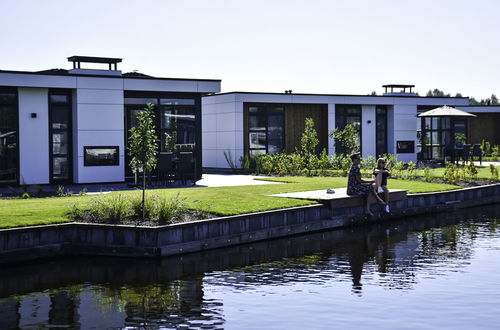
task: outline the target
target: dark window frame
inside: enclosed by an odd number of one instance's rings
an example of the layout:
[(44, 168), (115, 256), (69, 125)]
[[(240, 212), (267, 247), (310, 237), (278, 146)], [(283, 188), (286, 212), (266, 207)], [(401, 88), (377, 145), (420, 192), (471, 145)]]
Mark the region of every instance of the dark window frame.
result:
[[(129, 134), (129, 122), (131, 119), (130, 112), (133, 110), (145, 109), (146, 103), (128, 103), (126, 99), (156, 99), (155, 110), (155, 125), (159, 139), (160, 141), (161, 127), (161, 119), (159, 110), (163, 107), (170, 107), (189, 108), (194, 110), (195, 118), (195, 144), (193, 152), (196, 160), (196, 172), (199, 177), (197, 179), (201, 179), (202, 167), (202, 125), (201, 102), (201, 93), (181, 92), (168, 92), (146, 91), (124, 91), (124, 122), (125, 132), (124, 136), (125, 156), (125, 175), (126, 179), (130, 179), (134, 176), (129, 166), (130, 160), (127, 150)], [(194, 99), (194, 105), (172, 105), (160, 104), (160, 99)]]
[[(281, 137), (282, 144), (280, 152), (284, 152), (286, 148), (285, 129), (285, 105), (281, 103), (244, 103), (245, 122), (244, 133), (245, 134), (244, 145), (245, 154), (250, 155), (251, 151), (256, 150), (265, 150), (265, 154), (269, 154), (269, 116), (276, 116), (281, 117), (282, 136)], [(250, 133), (262, 133), (262, 131), (252, 130), (250, 128), (250, 117), (259, 117), (257, 116), (265, 117), (265, 131), (264, 131), (266, 138), (265, 148), (250, 148)], [(250, 113), (250, 107), (260, 107), (266, 109), (260, 114), (254, 114)], [(273, 108), (281, 107), (282, 108), (281, 112), (273, 112), (268, 110), (272, 107)]]
[[(49, 177), (50, 183), (60, 183), (73, 182), (73, 114), (72, 91), (64, 89), (50, 89), (48, 95), (48, 117), (49, 139)], [(58, 156), (53, 153), (53, 133), (66, 132), (68, 137), (67, 160), (68, 173), (66, 179), (58, 179), (54, 178), (54, 158)], [(54, 129), (52, 125), (53, 123), (53, 108), (58, 105), (67, 105), (69, 108), (69, 117), (68, 124), (66, 129)], [(68, 102), (51, 102), (51, 96), (55, 96), (58, 95), (63, 95), (67, 97)]]
[[(6, 185), (12, 184), (19, 185), (20, 183), (20, 150), (19, 127), (19, 95), (17, 87), (6, 87), (2, 86), (0, 89), (0, 93), (10, 93), (15, 94), (15, 98), (14, 102), (4, 102), (0, 101), (0, 104), (6, 105), (10, 105), (14, 106), (15, 110), (15, 123), (14, 127), (16, 131), (15, 135), (17, 148), (16, 153), (16, 167), (15, 180), (11, 182), (7, 182)], [(1, 183), (0, 181), (0, 185), (4, 185)]]
[[(84, 146), (84, 166), (88, 167), (101, 166), (119, 166), (120, 154), (119, 150), (120, 150), (119, 146)], [(113, 160), (113, 162), (105, 164), (93, 164), (89, 163), (89, 159), (87, 159), (87, 150), (89, 150), (90, 149), (115, 149), (116, 151), (116, 156)]]

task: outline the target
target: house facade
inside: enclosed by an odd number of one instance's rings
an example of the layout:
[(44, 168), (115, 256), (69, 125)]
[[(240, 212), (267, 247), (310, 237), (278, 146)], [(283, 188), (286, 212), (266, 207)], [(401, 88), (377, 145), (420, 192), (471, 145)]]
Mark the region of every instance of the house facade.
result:
[[(220, 91), (220, 80), (204, 79), (158, 78), (136, 73), (123, 73), (116, 68), (121, 59), (94, 57), (74, 56), (67, 59), (74, 64), (71, 70), (56, 69), (38, 72), (0, 71), (0, 185), (28, 184), (122, 182), (131, 174), (126, 153), (128, 130), (135, 124), (137, 113), (149, 103), (155, 104), (157, 133), (160, 139), (159, 150), (164, 152), (169, 138), (176, 137), (176, 145), (181, 150), (193, 152), (196, 160), (197, 173), (201, 174), (201, 96)], [(106, 69), (83, 69), (81, 63), (89, 63), (93, 66), (104, 65)]]
[(353, 124), (358, 132), (358, 140), (363, 157), (381, 155), (387, 153), (395, 154), (402, 161), (417, 161), (417, 155), (420, 151), (417, 136), (418, 122), (417, 113), (444, 105), (455, 106), (467, 106), (469, 102), (468, 98), (445, 97), (420, 97), (406, 90), (410, 85), (386, 85), (386, 92), (383, 96), (361, 95), (332, 95), (283, 93), (260, 93), (234, 92), (203, 96), (202, 103), (203, 167), (208, 168), (228, 168), (233, 166), (240, 167), (242, 156), (284, 151), (291, 152), (300, 146), (300, 137), (303, 131), (305, 117), (313, 118), (319, 141), (319, 149), (326, 149), (329, 154), (335, 154), (334, 140), (328, 137), (328, 133), (338, 127), (342, 129), (348, 124)]

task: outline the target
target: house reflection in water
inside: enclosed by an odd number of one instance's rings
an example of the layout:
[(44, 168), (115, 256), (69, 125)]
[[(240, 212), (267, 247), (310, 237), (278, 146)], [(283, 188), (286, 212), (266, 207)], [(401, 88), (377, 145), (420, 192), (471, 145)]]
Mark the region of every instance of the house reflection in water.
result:
[[(444, 214), (437, 218), (418, 217), (399, 222), (303, 235), (156, 260), (108, 258), (76, 258), (60, 259), (44, 263), (0, 268), (0, 329), (58, 327), (83, 328), (102, 328), (154, 326), (178, 327), (182, 325), (189, 326), (223, 327), (226, 321), (223, 299), (206, 293), (217, 288), (225, 290), (249, 290), (270, 285), (286, 286), (291, 284), (300, 286), (301, 282), (319, 284), (344, 282), (356, 294), (361, 295), (363, 285), (373, 285), (402, 290), (412, 289), (422, 276), (436, 271), (436, 265), (446, 260), (465, 264), (471, 258), (478, 227), (472, 222), (457, 223), (461, 219), (477, 219), (477, 209), (467, 209), (458, 214)], [(482, 207), (481, 212), (499, 218), (500, 206)]]

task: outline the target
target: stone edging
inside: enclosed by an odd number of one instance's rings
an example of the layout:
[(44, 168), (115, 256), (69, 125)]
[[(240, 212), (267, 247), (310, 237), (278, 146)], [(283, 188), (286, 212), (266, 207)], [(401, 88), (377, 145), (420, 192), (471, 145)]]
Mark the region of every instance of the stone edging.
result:
[(376, 222), (412, 215), (439, 212), (447, 210), (488, 204), (500, 202), (500, 184), (488, 185), (441, 192), (413, 194), (407, 196), (406, 200), (391, 202), (392, 213), (388, 215), (378, 212), (376, 216), (369, 219), (362, 215), (363, 206), (331, 209), (324, 205), (313, 205), (202, 220), (185, 223), (154, 227), (75, 223), (70, 223), (7, 229), (0, 229), (0, 264), (24, 261), (48, 257), (74, 255), (96, 255), (142, 257), (160, 257), (240, 244), (322, 230)]

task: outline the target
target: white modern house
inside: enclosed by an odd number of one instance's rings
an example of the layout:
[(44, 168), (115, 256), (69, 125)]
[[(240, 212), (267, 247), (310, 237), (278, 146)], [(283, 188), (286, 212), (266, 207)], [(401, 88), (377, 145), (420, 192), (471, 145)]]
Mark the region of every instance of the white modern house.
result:
[(420, 97), (411, 91), (412, 85), (384, 85), (386, 91), (382, 96), (355, 95), (293, 94), (290, 90), (283, 93), (257, 93), (241, 92), (221, 93), (202, 97), (202, 105), (203, 167), (208, 168), (226, 168), (230, 166), (226, 158), (230, 155), (232, 164), (239, 166), (241, 158), (246, 154), (271, 153), (282, 151), (291, 152), (300, 146), (300, 137), (304, 129), (304, 119), (309, 117), (314, 119), (320, 142), (320, 149), (325, 148), (330, 155), (335, 153), (334, 140), (328, 137), (328, 133), (337, 127), (342, 128), (347, 124), (354, 124), (359, 134), (362, 157), (381, 155), (388, 152), (394, 154), (402, 161), (416, 161), (418, 150), (417, 130), (419, 126), (418, 113), (443, 105), (454, 106), (468, 106), (470, 99), (459, 97)]
[[(74, 64), (71, 70), (56, 69), (38, 72), (0, 71), (0, 184), (45, 184), (63, 182), (83, 183), (100, 182), (123, 182), (130, 173), (126, 153), (128, 129), (133, 126), (137, 113), (149, 103), (154, 104), (157, 112), (156, 123), (161, 142), (159, 151), (164, 151), (168, 137), (176, 136), (178, 148), (194, 153), (199, 174), (201, 171), (201, 96), (220, 91), (220, 80), (202, 79), (159, 78), (136, 73), (123, 73), (116, 68), (122, 60), (117, 58), (74, 56), (67, 59)], [(90, 63), (94, 66), (105, 66), (100, 69), (84, 69), (80, 63)]]
[[(220, 92), (221, 81), (210, 79), (161, 78), (135, 72), (123, 73), (116, 68), (121, 58), (73, 56), (67, 59), (73, 64), (72, 70), (56, 69), (34, 72), (0, 70), (0, 185), (121, 182), (134, 176), (128, 165), (127, 142), (130, 128), (135, 126), (138, 113), (149, 103), (154, 104), (156, 129), (159, 137), (159, 152), (166, 153), (172, 150), (172, 140), (176, 151), (191, 153), (197, 178), (201, 178), (202, 168), (207, 170), (240, 167), (244, 155), (293, 151), (300, 146), (300, 139), (306, 118), (313, 118), (319, 139), (319, 151), (325, 149), (330, 155), (338, 151), (328, 133), (337, 127), (342, 129), (348, 124), (355, 124), (363, 157), (394, 153), (401, 161), (415, 161), (419, 158), (443, 154), (440, 139), (453, 124), (469, 137), (469, 142), (480, 143), (483, 138), (500, 145), (500, 131), (495, 127), (500, 119), (500, 107), (469, 107), (469, 99), (461, 97), (420, 97), (412, 91), (413, 85), (385, 85), (385, 94), (379, 95), (295, 94), (288, 90), (284, 93)], [(447, 121), (417, 118), (417, 114), (444, 105), (455, 107), (477, 115), (471, 122), (459, 119)], [(417, 135), (423, 123), (430, 145), (422, 148)], [(90, 63), (101, 68), (83, 68), (81, 63)]]

